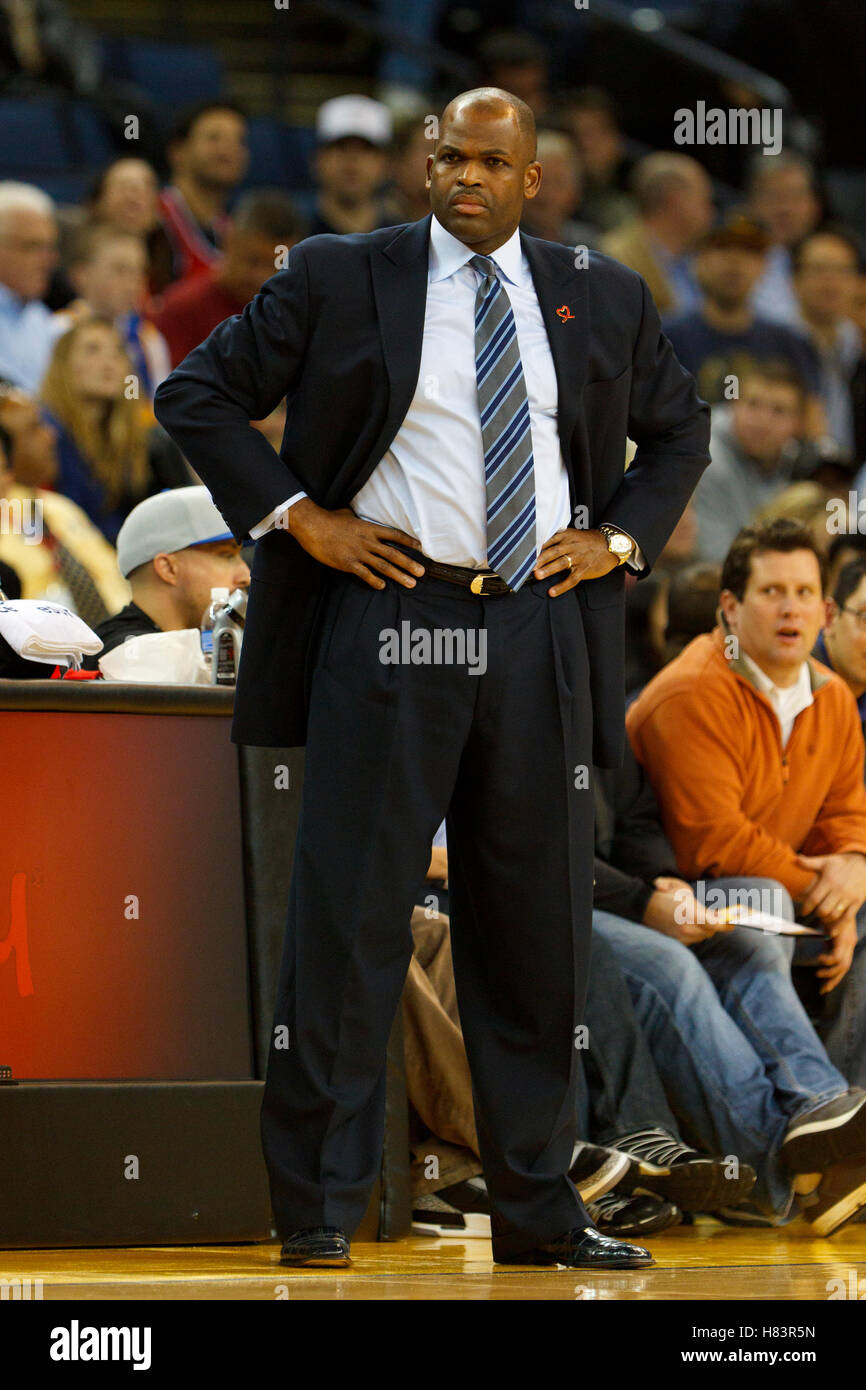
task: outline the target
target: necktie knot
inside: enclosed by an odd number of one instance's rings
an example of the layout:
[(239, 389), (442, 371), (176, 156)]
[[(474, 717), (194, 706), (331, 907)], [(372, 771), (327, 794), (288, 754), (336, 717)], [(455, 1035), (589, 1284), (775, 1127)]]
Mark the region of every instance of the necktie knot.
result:
[(482, 275), (488, 279), (494, 281), (498, 279), (496, 265), (490, 257), (479, 255), (474, 255), (470, 260), (469, 264)]

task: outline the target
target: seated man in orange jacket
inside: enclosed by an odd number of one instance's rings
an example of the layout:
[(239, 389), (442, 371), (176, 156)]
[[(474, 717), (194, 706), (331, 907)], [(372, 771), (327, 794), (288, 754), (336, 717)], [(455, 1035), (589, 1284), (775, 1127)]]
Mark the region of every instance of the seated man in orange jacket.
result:
[[(654, 677), (628, 711), (627, 726), (634, 753), (646, 769), (660, 803), (664, 828), (675, 850), (680, 874), (697, 884), (699, 900), (708, 881), (729, 877), (775, 879), (792, 896), (801, 920), (811, 916), (827, 933), (815, 962), (824, 993), (838, 990), (836, 1018), (824, 1038), (830, 1058), (851, 1086), (863, 1082), (866, 1027), (862, 990), (844, 988), (854, 957), (858, 978), (866, 965), (866, 952), (858, 946), (858, 913), (862, 935), (866, 925), (866, 793), (862, 779), (864, 744), (855, 700), (843, 681), (809, 655), (824, 620), (823, 561), (808, 530), (794, 521), (775, 519), (742, 529), (723, 563), (719, 626), (693, 640), (676, 659)], [(764, 936), (745, 926), (730, 933), (713, 934), (692, 948), (747, 1032), (749, 1017), (779, 1006), (773, 977), (788, 970), (793, 953), (790, 938)], [(797, 1172), (817, 1171), (844, 1135), (845, 1150), (834, 1155), (847, 1161), (866, 1156), (866, 1091), (855, 1088), (796, 1118), (784, 1144)], [(764, 1060), (777, 1088), (792, 1100), (805, 1092), (793, 1030), (789, 1045)]]

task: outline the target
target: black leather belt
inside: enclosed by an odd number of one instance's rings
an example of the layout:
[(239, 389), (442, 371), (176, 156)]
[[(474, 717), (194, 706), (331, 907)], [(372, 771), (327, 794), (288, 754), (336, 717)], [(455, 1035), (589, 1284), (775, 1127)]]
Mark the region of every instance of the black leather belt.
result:
[(445, 564), (431, 560), (422, 553), (398, 544), (397, 548), (412, 556), (419, 563), (423, 564), (426, 575), (469, 588), (472, 593), (480, 596), (497, 595), (513, 592), (510, 586), (498, 574), (488, 569), (482, 570)]

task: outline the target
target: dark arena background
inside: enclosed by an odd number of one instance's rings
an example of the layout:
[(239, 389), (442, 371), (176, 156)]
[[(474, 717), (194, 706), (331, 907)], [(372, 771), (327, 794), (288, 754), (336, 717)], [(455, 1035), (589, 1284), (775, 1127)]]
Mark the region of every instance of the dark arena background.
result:
[[(866, 149), (862, 111), (866, 10), (860, 0), (198, 0), (0, 0), (0, 1298), (5, 1330), (32, 1366), (115, 1359), (140, 1369), (205, 1367), (175, 1341), (178, 1328), (205, 1328), (217, 1370), (223, 1335), (272, 1373), (284, 1363), (286, 1320), (252, 1313), (255, 1302), (587, 1301), (575, 1365), (632, 1367), (652, 1340), (655, 1367), (695, 1360), (827, 1364), (854, 1335), (854, 1315), (823, 1306), (866, 1299)], [(383, 457), (405, 412), (447, 453), (450, 365), (419, 373), (421, 317), (405, 298), (387, 351), (368, 352), (359, 324), (367, 271), (337, 295), (321, 266), (343, 263), (337, 242), (428, 219), (427, 168), (448, 102), (474, 88), (499, 88), (534, 114), (541, 181), (523, 203), (512, 293), (538, 463), (544, 414), (571, 460), (621, 449), (622, 475), (649, 488), (663, 435), (670, 466), (696, 448), (672, 439), (652, 372), (664, 360), (710, 441), (658, 544), (653, 522), (572, 486), (568, 536), (612, 550), (617, 578), (577, 581), (586, 632), (608, 652), (592, 686), (595, 719), (626, 695), (623, 765), (576, 766), (570, 795), (591, 799), (595, 849), (590, 974), (570, 1060), (576, 1135), (568, 1175), (598, 1233), (648, 1249), (653, 1259), (621, 1267), (493, 1260), (491, 1210), (451, 964), (448, 832), (441, 821), (400, 935), (412, 960), (382, 1061), (383, 1145), (349, 1262), (284, 1263), (259, 1128), (267, 1068), (305, 1037), (281, 1033), (283, 939), (293, 864), (304, 862), (304, 749), (294, 737), (257, 738), (285, 691), (257, 695), (293, 646), (303, 669), (305, 577), (288, 578), (293, 506), (256, 538), (258, 517), (295, 492), (298, 509), (345, 506), (317, 491), (303, 376), (323, 357), (345, 365), (316, 403), (321, 439), (345, 438), (348, 456), (368, 423)], [(295, 459), (283, 493), (275, 475), (230, 508), (221, 470), (244, 462), (196, 445), (198, 417), (171, 394), (210, 368), (178, 368), (222, 324), (254, 313), (287, 369), (281, 397), (266, 358), (224, 368), (232, 401), (263, 401), (247, 475)], [(454, 149), (449, 173), (466, 195), (458, 218), (485, 215), (514, 170), (513, 157)], [(377, 766), (342, 820), (399, 837)], [(308, 284), (301, 351), (264, 283)], [(402, 410), (389, 433), (377, 392), (411, 360)], [(360, 906), (372, 869), (360, 848), (353, 866), (334, 839), (333, 883), (352, 873)], [(640, 312), (614, 332), (593, 286), (609, 284)], [(250, 695), (232, 740), (239, 653), (248, 638)], [(362, 675), (330, 637), (325, 664), (360, 692)], [(408, 649), (408, 626), (393, 663), (447, 663), (440, 647)], [(470, 511), (472, 479), (423, 502)], [(347, 777), (358, 743), (332, 745), (329, 778)], [(517, 305), (527, 292), (546, 331), (530, 343)], [(432, 268), (426, 314), (455, 315)], [(547, 245), (558, 247), (561, 283), (542, 287)], [(548, 896), (538, 874), (538, 952), (543, 961)], [(464, 573), (485, 561), (444, 548), (442, 561)], [(430, 724), (430, 757), (445, 756), (448, 730)], [(359, 693), (356, 732), (382, 710)], [(544, 1010), (513, 1051), (545, 1037)], [(514, 1118), (540, 1099), (514, 1085)], [(486, 644), (454, 658), (484, 668)], [(496, 604), (476, 577), (472, 605)], [(639, 547), (621, 567), (614, 539)], [(507, 971), (492, 934), (490, 970)], [(212, 1315), (230, 1301), (244, 1322)], [(274, 649), (261, 657), (265, 612)], [(561, 802), (543, 812), (562, 830)]]

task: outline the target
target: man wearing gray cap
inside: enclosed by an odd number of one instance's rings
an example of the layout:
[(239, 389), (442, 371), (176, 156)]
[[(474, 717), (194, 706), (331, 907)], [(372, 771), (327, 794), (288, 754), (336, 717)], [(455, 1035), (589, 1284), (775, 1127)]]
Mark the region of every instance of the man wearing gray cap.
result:
[(380, 193), (387, 171), (387, 155), (392, 133), (391, 114), (385, 105), (363, 95), (345, 95), (327, 101), (318, 109), (316, 127), (317, 147), (314, 162), (314, 172), (318, 190), (311, 226), (311, 234), (369, 232), (388, 223)]
[(199, 627), (213, 587), (247, 588), (251, 574), (241, 555), (241, 547), (234, 539), (204, 485), (165, 490), (142, 501), (130, 513), (119, 531), (117, 543), (118, 566), (132, 589), (132, 602), (94, 629), (104, 644), (102, 651), (82, 662), (86, 669), (98, 669), (98, 659), (133, 636)]

